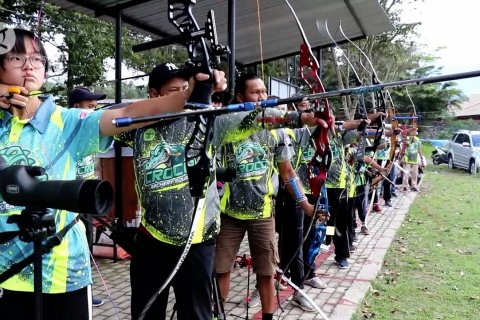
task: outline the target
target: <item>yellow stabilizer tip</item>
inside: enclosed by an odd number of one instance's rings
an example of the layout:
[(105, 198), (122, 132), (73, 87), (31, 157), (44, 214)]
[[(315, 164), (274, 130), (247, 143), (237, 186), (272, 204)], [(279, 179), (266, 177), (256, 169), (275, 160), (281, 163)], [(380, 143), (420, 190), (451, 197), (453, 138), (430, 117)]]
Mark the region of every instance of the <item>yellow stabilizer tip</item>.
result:
[(13, 87), (9, 87), (8, 92), (12, 94), (20, 94), (21, 92), (21, 91), (20, 87), (15, 87), (11, 86)]

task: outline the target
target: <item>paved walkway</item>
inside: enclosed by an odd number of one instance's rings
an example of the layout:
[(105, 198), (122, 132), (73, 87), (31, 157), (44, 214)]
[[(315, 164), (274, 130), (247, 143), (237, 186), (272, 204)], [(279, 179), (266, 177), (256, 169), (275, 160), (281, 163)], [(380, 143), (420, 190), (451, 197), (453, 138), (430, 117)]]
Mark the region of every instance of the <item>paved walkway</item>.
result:
[[(333, 262), (333, 252), (328, 251), (321, 254), (316, 258), (319, 266), (316, 272), (328, 285), (327, 289), (322, 290), (308, 287), (304, 289), (331, 320), (345, 320), (350, 319), (370, 288), (370, 283), (377, 275), (382, 266), (384, 257), (397, 231), (404, 219), (410, 205), (416, 196), (416, 192), (409, 192), (392, 199), (393, 208), (383, 207), (382, 213), (371, 213), (368, 222), (371, 234), (367, 236), (358, 234), (357, 250), (349, 260), (351, 268), (342, 270)], [(94, 320), (115, 319), (130, 319), (129, 311), (130, 307), (129, 264), (128, 260), (113, 263), (112, 260), (100, 259), (97, 263), (106, 284), (105, 287), (99, 273), (94, 270), (94, 294), (105, 300), (105, 304), (99, 307), (94, 308)], [(242, 303), (246, 295), (247, 269), (239, 269), (232, 273), (232, 282), (230, 296), (224, 306), (227, 319), (246, 319), (246, 309)], [(277, 310), (274, 315), (274, 319), (284, 319), (288, 320), (299, 319), (322, 319), (319, 313), (308, 313), (288, 302), (288, 297), (293, 291), (282, 292), (284, 312)], [(261, 319), (260, 312), (260, 307), (249, 309), (249, 319)], [(171, 294), (167, 315), (168, 320), (173, 306), (174, 298)], [(239, 254), (248, 253), (248, 243), (244, 241)], [(252, 275), (250, 288), (254, 287), (254, 277)], [(110, 291), (111, 300), (108, 299)]]

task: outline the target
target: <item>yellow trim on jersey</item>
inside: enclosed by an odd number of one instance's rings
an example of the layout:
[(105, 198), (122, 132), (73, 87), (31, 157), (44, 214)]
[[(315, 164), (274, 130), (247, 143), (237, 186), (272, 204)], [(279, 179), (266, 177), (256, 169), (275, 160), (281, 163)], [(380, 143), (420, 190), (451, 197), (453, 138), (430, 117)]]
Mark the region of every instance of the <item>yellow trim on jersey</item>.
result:
[(50, 122), (54, 124), (61, 130), (65, 129), (64, 128), (64, 125), (63, 120), (61, 116), (61, 109), (62, 108), (58, 107), (52, 112), (50, 119)]
[(13, 116), (11, 119), (11, 128), (9, 136), (9, 142), (11, 143), (15, 143), (19, 141), (22, 131), (26, 123), (28, 123), (29, 119), (21, 119), (20, 120), (18, 116)]

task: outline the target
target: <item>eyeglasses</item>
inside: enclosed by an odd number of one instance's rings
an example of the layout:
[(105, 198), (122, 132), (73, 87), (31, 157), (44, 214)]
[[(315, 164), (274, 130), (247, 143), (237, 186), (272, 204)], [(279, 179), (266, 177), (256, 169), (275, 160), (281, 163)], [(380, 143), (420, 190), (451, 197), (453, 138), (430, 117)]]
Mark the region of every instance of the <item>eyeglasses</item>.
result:
[(46, 57), (45, 57), (41, 55), (34, 55), (30, 57), (28, 57), (21, 55), (8, 55), (7, 59), (11, 66), (15, 68), (22, 68), (28, 60), (30, 64), (31, 64), (33, 68), (38, 69), (45, 67), (46, 61)]

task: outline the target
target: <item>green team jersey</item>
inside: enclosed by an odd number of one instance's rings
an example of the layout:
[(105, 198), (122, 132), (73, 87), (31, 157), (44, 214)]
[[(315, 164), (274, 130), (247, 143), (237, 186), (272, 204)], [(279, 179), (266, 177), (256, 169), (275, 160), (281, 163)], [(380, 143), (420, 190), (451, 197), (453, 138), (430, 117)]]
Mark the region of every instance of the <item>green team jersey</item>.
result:
[(348, 173), (347, 166), (345, 158), (345, 150), (344, 145), (345, 131), (341, 131), (337, 129), (335, 135), (330, 138), (330, 147), (332, 154), (332, 160), (331, 165), (327, 173), (327, 177), (326, 188), (336, 188), (345, 189), (347, 186)]
[[(180, 246), (186, 243), (190, 229), (195, 206), (194, 199), (189, 192), (189, 178), (186, 165), (185, 149), (194, 131), (195, 123), (183, 118), (172, 122), (156, 124), (145, 128), (138, 129), (127, 135), (122, 135), (117, 138), (133, 148), (133, 153), (137, 194), (141, 205), (141, 226), (156, 239), (162, 242)], [(220, 203), (215, 174), (216, 163), (215, 156), (217, 147), (225, 143), (237, 141), (246, 138), (257, 131), (262, 130), (262, 124), (256, 120), (261, 116), (257, 111), (252, 112), (244, 112), (232, 113), (216, 117), (212, 128), (213, 136), (208, 152), (212, 156), (211, 167), (211, 173), (205, 185), (205, 198), (199, 201), (196, 213), (201, 215), (193, 240), (194, 244), (203, 242), (214, 237), (219, 232)], [(265, 111), (265, 116), (282, 116), (284, 112), (270, 108)]]
[(421, 142), (419, 138), (415, 137), (408, 137), (406, 141), (406, 152), (405, 157), (406, 163), (411, 164), (417, 164), (418, 162), (419, 151), (421, 147)]
[(287, 133), (288, 133), (292, 140), (292, 144), (295, 154), (295, 155), (292, 159), (292, 165), (296, 172), (303, 186), (304, 192), (307, 194), (311, 194), (310, 182), (309, 181), (307, 165), (312, 158), (315, 152), (313, 142), (311, 138), (311, 134), (315, 129), (314, 127), (310, 128), (305, 127), (305, 128), (290, 129), (286, 129)]
[(244, 140), (227, 145), (224, 149), (223, 156), (223, 165), (226, 167), (236, 168), (237, 176), (232, 182), (225, 183), (224, 192), (221, 199), (221, 207), (222, 213), (235, 218), (243, 220), (250, 220), (264, 218), (270, 218), (273, 214), (273, 207), (272, 198), (274, 191), (272, 176), (275, 162), (289, 161), (294, 153), (288, 134), (282, 129), (274, 130), (263, 130), (250, 136)]

